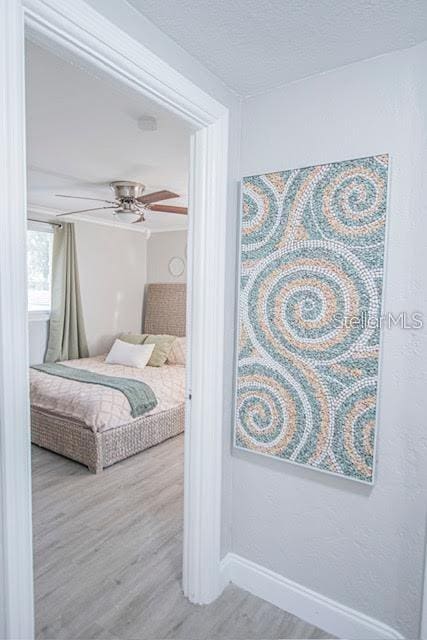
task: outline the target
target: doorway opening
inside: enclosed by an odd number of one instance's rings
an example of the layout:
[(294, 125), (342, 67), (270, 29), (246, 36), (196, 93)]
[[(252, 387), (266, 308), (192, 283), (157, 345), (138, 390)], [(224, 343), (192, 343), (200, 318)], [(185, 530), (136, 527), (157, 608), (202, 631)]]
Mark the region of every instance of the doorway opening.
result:
[[(36, 638), (75, 637), (117, 627), (126, 613), (126, 635), (134, 622), (136, 634), (144, 633), (140, 616), (127, 611), (136, 597), (146, 604), (157, 590), (171, 591), (176, 602), (182, 599), (182, 545), (187, 342), (186, 321), (186, 272), (188, 221), (188, 174), (191, 127), (186, 121), (114, 79), (100, 78), (28, 40), (26, 46), (27, 196), (28, 228), (28, 283), (35, 602)], [(151, 629), (154, 623), (144, 612), (143, 621)], [(125, 387), (131, 379), (131, 395)]]
[[(187, 339), (191, 361), (187, 363), (191, 385), (186, 387), (186, 414), (184, 476), (183, 591), (192, 602), (207, 603), (213, 600), (223, 589), (220, 562), (220, 513), (224, 286), (224, 261), (227, 176), (228, 110), (172, 69), (143, 46), (97, 15), (91, 8), (82, 3), (77, 10), (65, 3), (52, 9), (49, 3), (28, 3), (12, 3), (1, 27), (3, 44), (13, 55), (8, 58), (8, 75), (2, 79), (6, 94), (11, 96), (2, 115), (4, 129), (15, 132), (4, 147), (9, 159), (2, 177), (7, 185), (5, 209), (16, 210), (26, 189), (23, 174), (25, 155), (16, 152), (16, 140), (23, 137), (24, 91), (18, 80), (22, 77), (24, 50), (24, 34), (21, 21), (23, 11), (26, 35), (30, 40), (98, 76), (117, 80), (186, 120), (194, 129), (191, 139), (189, 193), (190, 221), (187, 263), (188, 285), (187, 308)], [(7, 341), (3, 330), (1, 348), (3, 361), (11, 363), (9, 380), (1, 379), (1, 393), (4, 400), (2, 428), (8, 429), (1, 452), (1, 459), (6, 492), (2, 507), (4, 554), (11, 559), (3, 576), (5, 586), (6, 634), (18, 637), (32, 637), (32, 577), (30, 488), (28, 473), (30, 442), (29, 431), (11, 431), (10, 425), (25, 424), (29, 403), (26, 383), (28, 356), (26, 345), (28, 330), (22, 316), (27, 306), (27, 292), (24, 285), (18, 294), (2, 280), (2, 305), (8, 308), (7, 325), (10, 329)], [(22, 219), (5, 216), (3, 228), (9, 243), (2, 252), (1, 267), (16, 274), (15, 280), (25, 283), (26, 260), (25, 239), (27, 220), (22, 206)], [(20, 523), (20, 536), (15, 536), (17, 517)], [(172, 263), (171, 270), (176, 272), (176, 264)]]

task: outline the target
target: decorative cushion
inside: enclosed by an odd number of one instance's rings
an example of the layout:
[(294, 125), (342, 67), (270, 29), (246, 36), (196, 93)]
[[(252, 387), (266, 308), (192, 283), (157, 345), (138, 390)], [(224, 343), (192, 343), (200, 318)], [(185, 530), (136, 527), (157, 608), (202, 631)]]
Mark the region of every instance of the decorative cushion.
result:
[(105, 360), (106, 364), (118, 364), (131, 367), (142, 368), (146, 366), (152, 355), (154, 348), (154, 344), (144, 345), (138, 345), (125, 342), (120, 339), (116, 339), (112, 347)]
[(149, 366), (154, 366), (159, 367), (164, 365), (169, 355), (173, 343), (176, 339), (176, 336), (164, 335), (155, 335), (149, 334), (144, 341), (144, 345), (154, 345), (154, 349), (152, 354), (148, 363)]
[(167, 360), (167, 364), (180, 365), (186, 366), (186, 337), (177, 337), (172, 344)]
[(119, 339), (122, 341), (132, 344), (140, 345), (143, 344), (148, 334), (147, 334), (126, 333), (120, 335)]

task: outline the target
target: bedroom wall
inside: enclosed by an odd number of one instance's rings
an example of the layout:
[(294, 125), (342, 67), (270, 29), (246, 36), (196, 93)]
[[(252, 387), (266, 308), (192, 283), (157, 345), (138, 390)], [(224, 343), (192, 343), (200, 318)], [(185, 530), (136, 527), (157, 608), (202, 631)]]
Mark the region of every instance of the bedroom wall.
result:
[[(419, 637), (425, 541), (427, 466), (425, 425), (427, 349), (426, 332), (396, 329), (385, 331), (379, 397), (380, 408), (376, 485), (371, 488), (302, 468), (240, 452), (233, 454), (232, 541), (233, 551), (280, 574), (389, 625), (408, 637)], [(242, 176), (388, 152), (391, 160), (390, 177), (388, 258), (385, 287), (385, 311), (421, 311), (427, 320), (425, 249), (427, 226), (425, 211), (425, 173), (427, 161), (427, 82), (426, 78), (427, 44), (415, 48), (368, 60), (294, 83), (265, 95), (247, 100), (243, 105), (241, 168)]]
[[(149, 282), (186, 282), (186, 268), (182, 276), (174, 277), (168, 271), (169, 260), (175, 256), (182, 258), (186, 266), (187, 231), (177, 231), (156, 233), (147, 241), (143, 234), (87, 223), (77, 222), (76, 227), (76, 238), (83, 309), (90, 354), (96, 355), (109, 349), (115, 336), (123, 331), (141, 331), (144, 285)], [(30, 364), (42, 363), (47, 346), (49, 324), (48, 320), (29, 320), (29, 350)]]
[(90, 355), (105, 353), (110, 347), (117, 334), (128, 331), (140, 331), (142, 320), (143, 293), (146, 280), (146, 270), (147, 242), (144, 235), (140, 233), (107, 227), (90, 223), (76, 222), (76, 240), (83, 311)]
[[(147, 283), (182, 282), (186, 282), (187, 277), (186, 262), (187, 231), (170, 231), (172, 232), (153, 233), (147, 243)], [(183, 274), (177, 277), (171, 275), (168, 268), (169, 262), (174, 257), (178, 257), (183, 261), (185, 266)]]

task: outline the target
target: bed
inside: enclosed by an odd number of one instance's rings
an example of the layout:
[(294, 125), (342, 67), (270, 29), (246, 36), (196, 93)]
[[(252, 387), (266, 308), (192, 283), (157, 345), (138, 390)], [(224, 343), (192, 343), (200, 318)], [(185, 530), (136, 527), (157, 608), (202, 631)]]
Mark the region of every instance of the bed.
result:
[[(185, 366), (168, 363), (161, 367), (150, 367), (140, 370), (120, 365), (106, 365), (103, 356), (66, 362), (72, 367), (109, 375), (140, 379), (150, 385), (158, 400), (157, 407), (140, 417), (132, 419), (129, 414), (128, 400), (118, 391), (96, 385), (62, 379), (31, 369), (30, 378), (31, 416), (31, 438), (33, 443), (81, 463), (96, 473), (111, 465), (181, 433), (184, 429), (185, 413)], [(184, 338), (186, 319), (186, 284), (152, 284), (147, 286), (144, 305), (145, 313), (143, 325), (143, 333), (168, 334)]]

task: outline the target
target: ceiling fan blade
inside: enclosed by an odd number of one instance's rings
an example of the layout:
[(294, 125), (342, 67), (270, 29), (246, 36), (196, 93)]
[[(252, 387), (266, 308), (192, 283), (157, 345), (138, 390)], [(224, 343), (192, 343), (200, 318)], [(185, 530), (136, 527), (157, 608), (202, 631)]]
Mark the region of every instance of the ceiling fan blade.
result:
[(136, 199), (140, 202), (144, 204), (149, 204), (173, 198), (179, 197), (180, 195), (167, 190), (162, 190), (145, 195), (140, 196)]
[(174, 213), (178, 214), (187, 215), (188, 211), (187, 207), (174, 206), (162, 205), (151, 205), (150, 207), (150, 211), (165, 212), (170, 213)]
[(61, 194), (55, 194), (56, 197), (69, 198), (76, 199), (93, 200), (91, 201), (106, 202), (112, 204), (117, 204), (113, 201), (89, 197), (78, 196), (74, 196)]
[(85, 212), (89, 212), (101, 210), (110, 209), (114, 209), (119, 205), (115, 205), (115, 206), (102, 207), (80, 210), (59, 214), (55, 217), (59, 217), (71, 215)]

